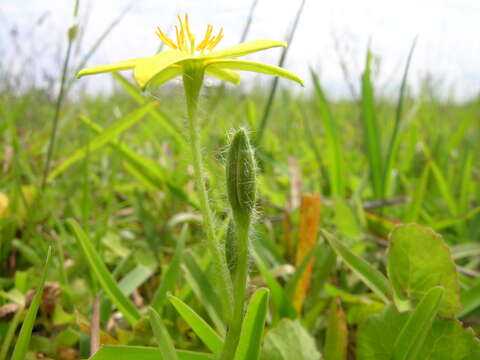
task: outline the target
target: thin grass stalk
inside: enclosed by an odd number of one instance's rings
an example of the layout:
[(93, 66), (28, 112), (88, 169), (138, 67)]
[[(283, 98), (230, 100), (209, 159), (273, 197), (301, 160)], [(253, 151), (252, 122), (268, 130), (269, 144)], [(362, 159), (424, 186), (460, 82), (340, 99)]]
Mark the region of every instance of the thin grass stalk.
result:
[[(259, 146), (263, 138), (273, 103), (276, 92), (277, 91), (279, 78), (275, 77), (272, 84), (266, 105), (265, 106), (263, 114), (259, 128), (257, 132), (257, 136), (255, 137), (254, 142), (255, 146)], [(302, 14), (306, 1), (307, 0), (303, 0), (301, 3), (296, 15), (291, 31), (287, 39), (287, 42), (290, 46), (292, 42)], [(289, 47), (285, 47), (282, 52), (278, 65), (279, 67), (283, 67), (288, 51)]]
[[(50, 165), (52, 158), (57, 135), (59, 122), (61, 105), (62, 105), (66, 88), (65, 84), (66, 84), (67, 73), (73, 44), (75, 37), (73, 34), (76, 30), (74, 27), (77, 25), (75, 24), (69, 29), (68, 38), (68, 44), (64, 61), (62, 70), (61, 83), (59, 92), (56, 103), (55, 108), (54, 116), (52, 122), (52, 131), (49, 142), (46, 162), (44, 168), (41, 185), (42, 190), (45, 188), (47, 177), (49, 171)], [(73, 14), (73, 18), (76, 19), (78, 15), (79, 0), (75, 0), (74, 10)]]
[(258, 3), (258, 0), (253, 0), (245, 26), (241, 36), (240, 43), (244, 42), (246, 39), (248, 35), (248, 33), (250, 29), (253, 18), (254, 13)]

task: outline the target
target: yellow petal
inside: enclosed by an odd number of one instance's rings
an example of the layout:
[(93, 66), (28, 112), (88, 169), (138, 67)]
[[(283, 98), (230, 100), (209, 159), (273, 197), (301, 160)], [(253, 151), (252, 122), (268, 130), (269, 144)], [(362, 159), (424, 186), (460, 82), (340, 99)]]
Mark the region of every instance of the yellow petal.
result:
[(214, 65), (211, 65), (206, 68), (205, 72), (206, 74), (217, 78), (221, 80), (230, 82), (236, 85), (240, 84), (240, 75), (236, 72), (220, 68)]
[(224, 58), (235, 58), (247, 55), (248, 54), (264, 50), (275, 47), (288, 47), (286, 42), (270, 40), (254, 40), (247, 42), (243, 43), (224, 49), (216, 51), (200, 56), (200, 57), (205, 59)]
[(154, 56), (147, 58), (143, 61), (138, 63), (134, 71), (134, 77), (138, 85), (143, 89), (144, 89), (148, 82), (154, 78), (158, 74), (168, 67), (177, 63), (181, 61), (191, 59), (192, 57), (181, 52), (174, 50), (169, 51), (164, 51)]
[(101, 65), (90, 67), (83, 69), (78, 73), (76, 77), (79, 78), (85, 75), (89, 75), (108, 72), (112, 72), (124, 70), (133, 69), (137, 64), (146, 58), (134, 58), (136, 59), (131, 59), (118, 62), (108, 65)]
[(254, 72), (276, 76), (286, 78), (295, 81), (303, 86), (304, 84), (303, 80), (295, 74), (284, 69), (279, 67), (267, 64), (257, 62), (249, 61), (226, 59), (221, 59), (217, 60), (210, 60), (206, 63), (208, 71), (209, 66), (215, 66), (222, 69), (241, 70)]
[(168, 81), (182, 74), (183, 70), (181, 66), (175, 65), (171, 65), (156, 75), (149, 81), (147, 85), (149, 88), (153, 88), (159, 86)]

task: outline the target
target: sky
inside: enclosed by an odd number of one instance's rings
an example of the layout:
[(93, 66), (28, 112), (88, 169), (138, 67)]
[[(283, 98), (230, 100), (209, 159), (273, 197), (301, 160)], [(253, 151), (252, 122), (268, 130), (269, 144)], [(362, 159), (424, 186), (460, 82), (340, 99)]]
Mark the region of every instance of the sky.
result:
[[(409, 83), (414, 90), (419, 88), (420, 80), (430, 76), (442, 94), (452, 94), (463, 100), (480, 92), (480, 21), (480, 0), (338, 0), (332, 1), (306, 0), (306, 6), (294, 39), (290, 47), (285, 67), (297, 73), (306, 80), (307, 88), (311, 87), (309, 68), (318, 72), (323, 85), (331, 96), (349, 96), (349, 90), (340, 66), (341, 61), (345, 62), (352, 82), (358, 86), (367, 47), (369, 43), (379, 65), (376, 86), (382, 90), (395, 94), (399, 87), (408, 52), (416, 35), (418, 39), (412, 63)], [(80, 48), (74, 49), (77, 59), (91, 47), (100, 35), (125, 8), (130, 7), (123, 19), (108, 36), (87, 65), (109, 63), (129, 58), (153, 55), (158, 50), (159, 40), (154, 33), (156, 25), (168, 30), (175, 24), (177, 14), (188, 12), (193, 30), (201, 37), (207, 24), (224, 27), (225, 37), (218, 47), (234, 45), (239, 42), (253, 0), (230, 1), (226, 0), (168, 0), (107, 0), (97, 1), (80, 0), (80, 20), (87, 21)], [(44, 78), (54, 77), (60, 72), (62, 55), (66, 42), (66, 30), (72, 22), (73, 0), (0, 0), (0, 63), (18, 72), (28, 71), (42, 73)], [(247, 39), (285, 39), (301, 0), (259, 0)], [(249, 56), (250, 60), (259, 60), (275, 64), (280, 54), (279, 50), (275, 49)], [(107, 77), (83, 80), (86, 87), (103, 89), (101, 83), (110, 84)], [(268, 84), (269, 78), (250, 75), (242, 76), (248, 84), (254, 81)], [(27, 66), (17, 57), (29, 57), (35, 64)], [(41, 25), (36, 21), (44, 15)], [(17, 37), (12, 40), (12, 30)]]

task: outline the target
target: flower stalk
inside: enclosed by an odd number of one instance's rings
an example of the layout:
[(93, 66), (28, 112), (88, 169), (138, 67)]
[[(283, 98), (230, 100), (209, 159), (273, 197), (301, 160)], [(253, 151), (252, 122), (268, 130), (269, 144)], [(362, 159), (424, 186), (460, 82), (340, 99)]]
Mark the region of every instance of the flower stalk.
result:
[(219, 277), (218, 285), (220, 298), (222, 302), (222, 308), (225, 319), (228, 323), (232, 316), (232, 305), (233, 301), (232, 288), (232, 284), (225, 256), (220, 247), (216, 237), (214, 221), (203, 171), (203, 165), (199, 135), (200, 133), (198, 122), (198, 102), (201, 88), (203, 83), (204, 73), (203, 68), (198, 68), (192, 67), (183, 73), (183, 80), (187, 109), (189, 134), (193, 161), (195, 183), (199, 193), (200, 207), (202, 212), (204, 224), (206, 232), (206, 246), (212, 257), (216, 272)]

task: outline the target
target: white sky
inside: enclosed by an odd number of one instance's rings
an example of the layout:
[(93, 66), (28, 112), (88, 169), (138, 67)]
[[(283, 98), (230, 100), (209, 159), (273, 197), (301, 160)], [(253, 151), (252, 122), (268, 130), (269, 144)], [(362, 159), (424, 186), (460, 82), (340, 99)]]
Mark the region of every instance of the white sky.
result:
[[(380, 77), (377, 85), (393, 92), (399, 85), (408, 52), (415, 35), (419, 36), (410, 76), (410, 84), (417, 86), (420, 78), (430, 74), (439, 82), (443, 92), (453, 91), (460, 98), (477, 94), (480, 90), (480, 0), (336, 0), (332, 1), (308, 0), (305, 11), (290, 50), (285, 67), (296, 72), (310, 83), (309, 66), (320, 72), (322, 83), (332, 96), (348, 94), (347, 86), (341, 72), (334, 37), (338, 39), (339, 47), (357, 83), (360, 75), (369, 38), (374, 53), (381, 58)], [(252, 1), (204, 0), (137, 0), (80, 0), (81, 14), (90, 13), (81, 51), (86, 51), (103, 31), (126, 6), (133, 4), (132, 8), (103, 44), (88, 65), (118, 61), (127, 58), (152, 55), (157, 49), (160, 42), (153, 32), (158, 24), (166, 30), (174, 24), (176, 14), (188, 12), (192, 26), (201, 37), (208, 22), (224, 28), (225, 36), (219, 47), (233, 45), (239, 41)], [(32, 54), (38, 67), (49, 67), (51, 73), (60, 72), (59, 65), (62, 53), (59, 43), (65, 45), (65, 30), (71, 22), (73, 0), (0, 0), (0, 46), (4, 51), (0, 53), (1, 62), (10, 61), (14, 53)], [(283, 40), (301, 0), (259, 0), (248, 39), (263, 38)], [(249, 57), (276, 64), (279, 54), (278, 50), (271, 50)], [(14, 45), (8, 35), (13, 26), (18, 29), (20, 47)], [(35, 27), (34, 22), (46, 11), (48, 16), (42, 25)], [(98, 78), (85, 80), (94, 84), (109, 78)]]

